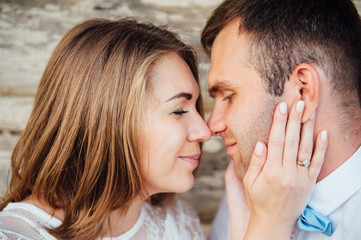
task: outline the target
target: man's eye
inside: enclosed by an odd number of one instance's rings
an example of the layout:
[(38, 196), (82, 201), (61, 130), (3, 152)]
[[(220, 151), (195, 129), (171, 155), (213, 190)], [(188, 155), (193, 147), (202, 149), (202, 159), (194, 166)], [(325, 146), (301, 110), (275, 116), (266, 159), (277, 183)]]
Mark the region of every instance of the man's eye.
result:
[(227, 96), (222, 100), (224, 101), (228, 101), (230, 103), (234, 95), (235, 94), (231, 94)]
[(181, 109), (174, 111), (173, 114), (177, 115), (181, 115), (180, 116), (186, 113), (188, 113), (188, 111)]

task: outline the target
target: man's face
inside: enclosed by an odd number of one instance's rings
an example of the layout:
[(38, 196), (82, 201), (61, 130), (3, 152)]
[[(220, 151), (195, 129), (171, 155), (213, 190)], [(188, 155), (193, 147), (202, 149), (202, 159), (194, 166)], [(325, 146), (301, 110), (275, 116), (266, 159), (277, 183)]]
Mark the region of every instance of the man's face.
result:
[(270, 128), (274, 109), (280, 99), (267, 93), (265, 88), (266, 84), (261, 78), (258, 72), (253, 68), (249, 62), (247, 40), (239, 34), (238, 25), (238, 21), (233, 21), (224, 28), (215, 39), (212, 49), (211, 60), (211, 66), (208, 78), (208, 86), (210, 94), (215, 98), (215, 105), (209, 120), (208, 124), (214, 135), (221, 136), (224, 140), (226, 147), (226, 152), (235, 162), (238, 176), (241, 180), (248, 167), (252, 153), (257, 141), (260, 140), (267, 143)]

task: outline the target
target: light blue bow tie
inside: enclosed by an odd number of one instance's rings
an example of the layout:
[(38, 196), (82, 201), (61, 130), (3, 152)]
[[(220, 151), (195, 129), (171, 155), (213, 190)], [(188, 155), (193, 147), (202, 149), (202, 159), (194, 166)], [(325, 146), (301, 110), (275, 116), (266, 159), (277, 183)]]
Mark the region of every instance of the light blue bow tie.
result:
[(333, 232), (333, 228), (332, 224), (331, 219), (321, 213), (317, 211), (316, 211), (308, 206), (306, 206), (305, 210), (299, 218), (297, 222), (298, 228), (305, 231), (314, 232), (321, 232), (328, 236), (331, 236)]

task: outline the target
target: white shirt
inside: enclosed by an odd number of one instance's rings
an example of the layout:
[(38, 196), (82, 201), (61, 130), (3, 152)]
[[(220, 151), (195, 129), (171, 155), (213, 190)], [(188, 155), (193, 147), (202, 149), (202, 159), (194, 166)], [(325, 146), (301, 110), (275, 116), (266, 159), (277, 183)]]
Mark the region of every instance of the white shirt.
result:
[[(185, 203), (177, 199), (172, 205), (166, 208), (152, 206), (148, 203), (144, 203), (139, 216), (132, 228), (125, 233), (119, 236), (111, 238), (101, 238), (104, 240), (165, 240), (204, 240), (205, 238), (198, 218), (195, 212)], [(41, 209), (29, 203), (9, 203), (6, 207), (0, 214), (0, 239), (36, 240), (55, 240), (55, 238), (46, 231), (46, 228), (53, 228), (57, 227), (61, 224), (60, 220), (53, 217)]]
[[(316, 184), (314, 191), (309, 202), (309, 206), (329, 217), (332, 221), (334, 229), (334, 233), (329, 237), (322, 233), (301, 231), (296, 223), (292, 232), (291, 239), (301, 240), (324, 240), (328, 239), (337, 240), (361, 240), (361, 146), (346, 162), (325, 178)], [(230, 215), (225, 195), (221, 201), (219, 209), (210, 231), (209, 240), (225, 240), (230, 239)]]

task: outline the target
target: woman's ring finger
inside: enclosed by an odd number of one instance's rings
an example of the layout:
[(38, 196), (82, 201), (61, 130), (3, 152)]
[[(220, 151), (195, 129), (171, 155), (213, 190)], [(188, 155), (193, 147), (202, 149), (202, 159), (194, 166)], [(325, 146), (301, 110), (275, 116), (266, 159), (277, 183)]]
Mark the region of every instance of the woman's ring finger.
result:
[(310, 160), (302, 160), (298, 159), (297, 162), (298, 165), (302, 167), (306, 167), (307, 168), (310, 164)]

